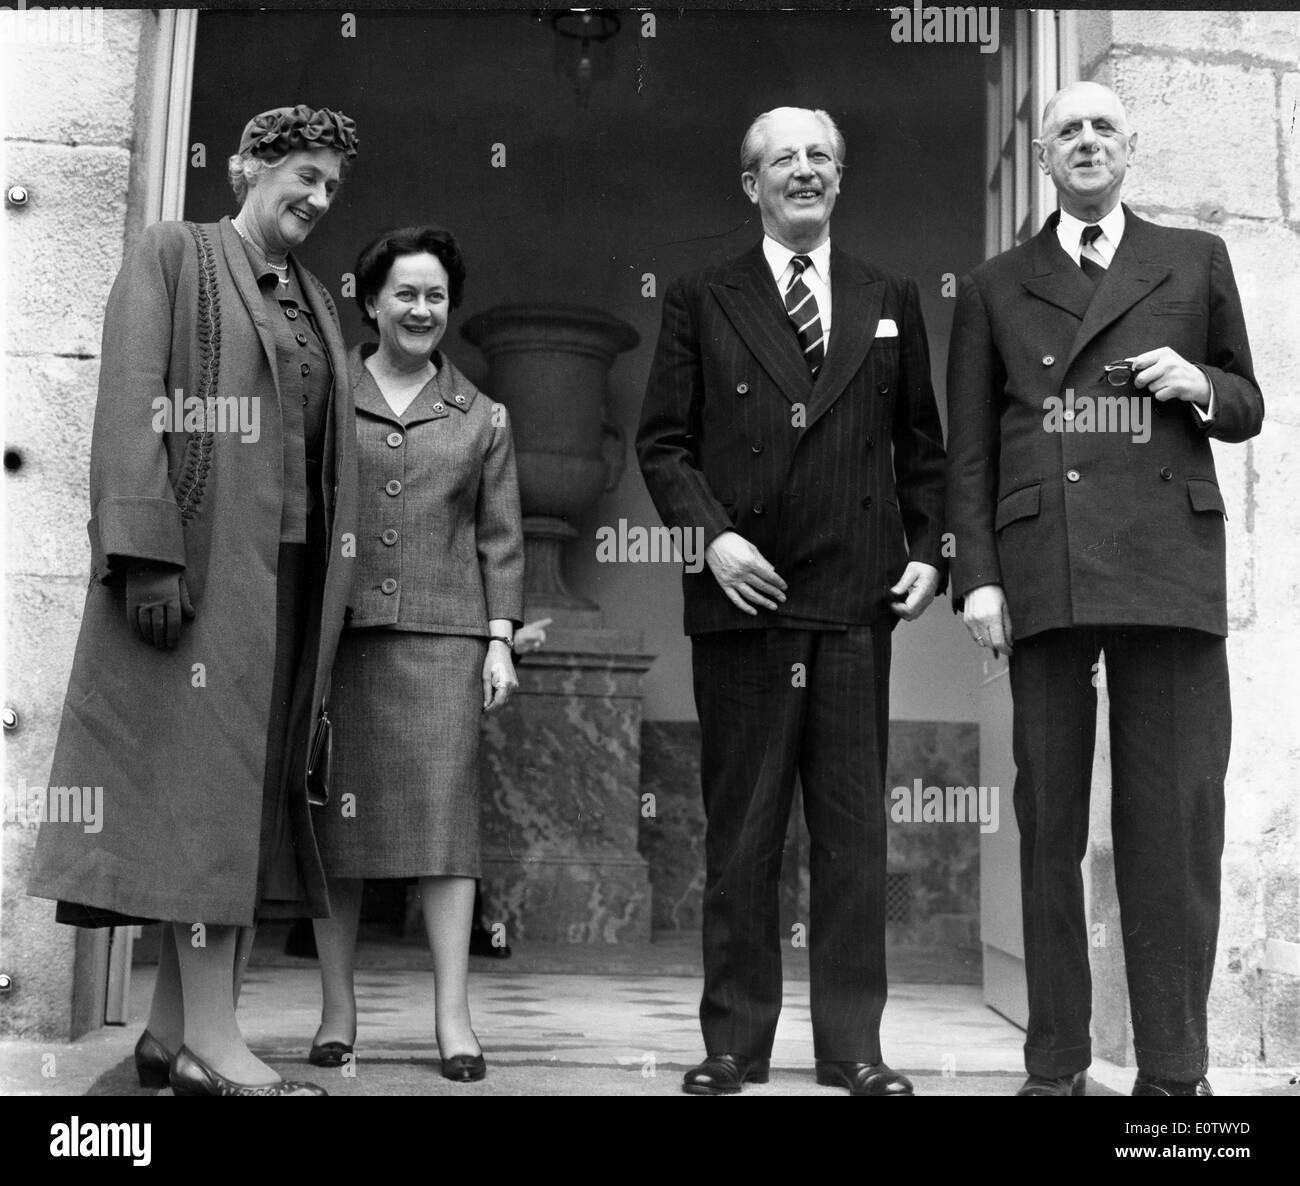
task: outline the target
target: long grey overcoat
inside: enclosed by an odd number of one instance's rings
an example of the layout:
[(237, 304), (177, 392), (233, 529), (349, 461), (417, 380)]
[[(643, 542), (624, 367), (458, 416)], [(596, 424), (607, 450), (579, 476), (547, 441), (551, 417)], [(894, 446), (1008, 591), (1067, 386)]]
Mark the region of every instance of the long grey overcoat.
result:
[[(259, 857), (260, 816), (276, 633), (276, 589), (284, 468), (274, 336), (238, 234), (227, 217), (217, 224), (160, 223), (148, 228), (121, 268), (107, 304), (92, 446), (89, 530), (93, 568), (49, 785), (102, 787), (101, 831), (70, 821), (42, 823), (28, 892), (139, 916), (242, 926), (253, 922)], [(305, 773), (308, 741), (325, 695), (350, 588), (355, 547), (356, 479), (354, 419), (346, 353), (333, 304), (323, 284), (294, 261), (333, 368), (320, 492), (326, 512), (328, 555), (295, 689), (290, 735), (289, 811), (312, 916), (329, 911), (306, 798)], [(128, 628), (119, 571), (124, 556), (181, 564), (196, 616), (184, 624), (177, 649), (156, 651)], [(256, 441), (217, 419), (216, 430), (160, 431), (159, 397), (179, 398), (218, 408), (232, 397), (258, 401), (260, 426)]]

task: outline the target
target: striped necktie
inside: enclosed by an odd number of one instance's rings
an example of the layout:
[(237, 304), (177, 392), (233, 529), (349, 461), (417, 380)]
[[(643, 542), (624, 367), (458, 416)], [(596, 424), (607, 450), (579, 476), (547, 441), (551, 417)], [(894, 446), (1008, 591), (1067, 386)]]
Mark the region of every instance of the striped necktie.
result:
[(795, 255), (790, 261), (795, 273), (783, 297), (788, 317), (794, 327), (811, 373), (815, 377), (823, 362), (825, 354), (825, 338), (819, 309), (814, 295), (803, 278), (803, 273), (813, 263), (808, 255)]
[(1107, 269), (1094, 244), (1102, 233), (1102, 228), (1096, 224), (1085, 226), (1081, 234), (1081, 243), (1080, 266), (1094, 285), (1100, 283)]

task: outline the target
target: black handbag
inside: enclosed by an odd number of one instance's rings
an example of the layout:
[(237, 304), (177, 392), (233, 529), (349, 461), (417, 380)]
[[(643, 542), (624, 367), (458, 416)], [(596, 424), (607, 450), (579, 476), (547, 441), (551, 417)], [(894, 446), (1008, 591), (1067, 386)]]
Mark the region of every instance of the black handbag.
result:
[(306, 779), (308, 803), (314, 806), (322, 806), (328, 802), (332, 753), (332, 726), (324, 705), (315, 726), (309, 750)]

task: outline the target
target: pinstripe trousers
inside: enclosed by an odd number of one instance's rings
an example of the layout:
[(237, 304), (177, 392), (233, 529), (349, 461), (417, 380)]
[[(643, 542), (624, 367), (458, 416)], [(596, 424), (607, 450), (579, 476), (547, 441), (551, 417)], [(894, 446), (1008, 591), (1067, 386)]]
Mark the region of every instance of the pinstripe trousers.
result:
[(706, 819), (706, 882), (703, 904), (703, 953), (705, 984), (699, 1013), (707, 1053), (769, 1056), (783, 998), (778, 905), (781, 858), (796, 776), (801, 779), (805, 815), (811, 839), (809, 944), (811, 1015), (816, 1059), (880, 1063), (879, 1024), (886, 998), (885, 925), (886, 807), (883, 794), (887, 748), (890, 634), (887, 626), (821, 630), (770, 628), (713, 633), (693, 636), (694, 689), (702, 736), (701, 778)]

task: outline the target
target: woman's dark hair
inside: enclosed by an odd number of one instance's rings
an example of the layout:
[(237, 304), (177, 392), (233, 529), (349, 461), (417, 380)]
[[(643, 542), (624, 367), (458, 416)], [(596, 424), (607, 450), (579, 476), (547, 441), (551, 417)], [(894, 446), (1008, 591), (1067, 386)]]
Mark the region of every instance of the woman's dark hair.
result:
[(449, 231), (432, 225), (417, 225), (390, 230), (380, 235), (362, 250), (355, 265), (356, 286), (356, 302), (365, 323), (377, 332), (377, 323), (366, 308), (366, 302), (377, 295), (386, 281), (395, 259), (402, 256), (427, 253), (437, 258), (447, 272), (449, 285), (449, 307), (455, 309), (460, 303), (467, 271), (455, 239)]

